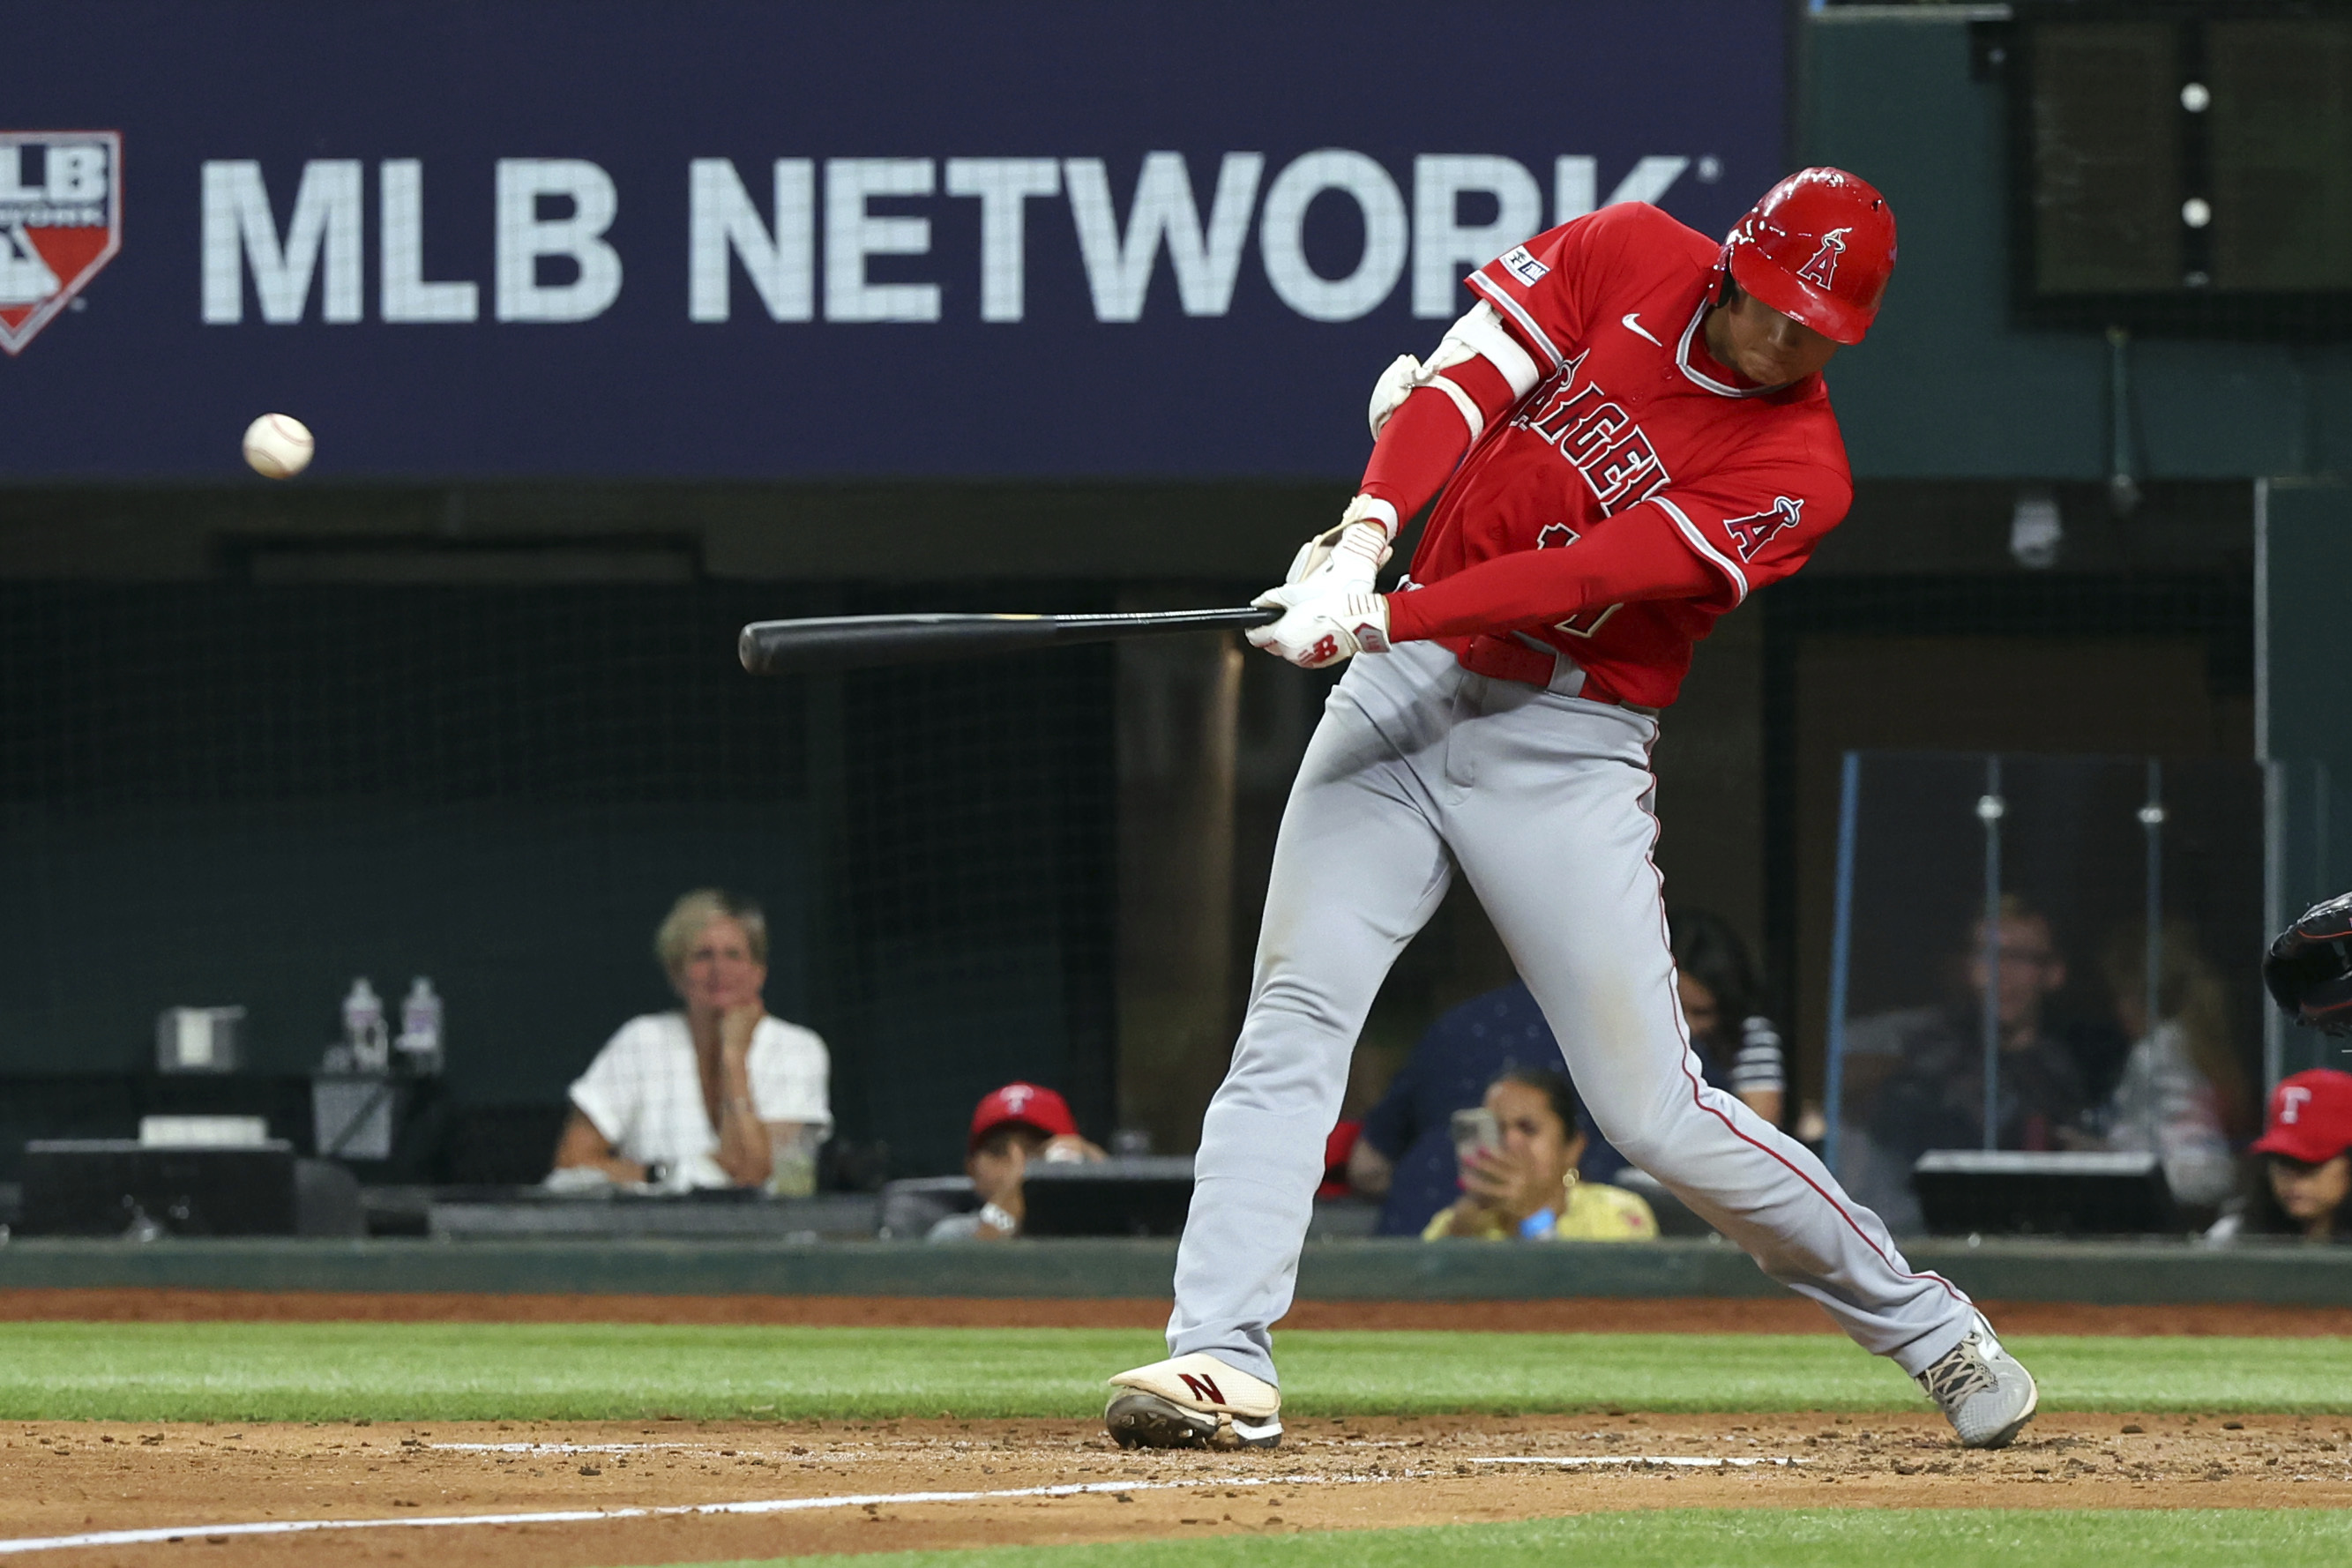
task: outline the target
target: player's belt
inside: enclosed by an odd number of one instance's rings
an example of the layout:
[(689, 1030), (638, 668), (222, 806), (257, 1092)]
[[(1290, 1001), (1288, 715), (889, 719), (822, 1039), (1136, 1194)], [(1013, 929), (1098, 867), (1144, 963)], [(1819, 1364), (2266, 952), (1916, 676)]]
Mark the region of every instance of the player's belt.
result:
[(1655, 720), (1661, 710), (1625, 702), (1604, 690), (1591, 686), (1586, 669), (1570, 656), (1535, 639), (1515, 634), (1509, 637), (1484, 635), (1474, 637), (1456, 656), (1464, 668), (1482, 676), (1529, 684), (1558, 694), (1617, 706)]

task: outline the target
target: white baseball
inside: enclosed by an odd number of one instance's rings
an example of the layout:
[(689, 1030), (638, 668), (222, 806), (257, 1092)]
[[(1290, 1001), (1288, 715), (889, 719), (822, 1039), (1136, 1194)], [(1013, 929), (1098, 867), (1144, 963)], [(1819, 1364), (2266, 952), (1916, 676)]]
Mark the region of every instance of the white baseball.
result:
[(313, 457), (315, 443), (311, 433), (301, 422), (288, 415), (273, 413), (261, 416), (249, 424), (243, 439), (243, 454), (249, 466), (257, 473), (269, 479), (287, 479), (303, 471)]

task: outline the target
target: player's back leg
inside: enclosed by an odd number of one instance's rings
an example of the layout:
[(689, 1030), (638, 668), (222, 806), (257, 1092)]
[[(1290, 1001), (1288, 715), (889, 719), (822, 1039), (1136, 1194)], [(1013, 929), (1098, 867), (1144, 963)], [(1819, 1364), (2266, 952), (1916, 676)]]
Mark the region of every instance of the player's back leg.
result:
[[(1771, 1277), (1820, 1302), (1854, 1340), (1921, 1377), (1983, 1327), (1969, 1300), (1940, 1277), (1911, 1268), (1877, 1217), (1848, 1196), (1817, 1157), (1701, 1078), (1680, 1016), (1659, 877), (1650, 856), (1656, 834), (1646, 760), (1654, 721), (1631, 711), (1549, 695), (1497, 697), (1477, 765), (1478, 787), (1447, 806), (1442, 824), (1461, 865), (1557, 1035), (1575, 1082), (1603, 1136), (1755, 1258)], [(2029, 1383), (2005, 1391), (1994, 1403), (2032, 1406)]]

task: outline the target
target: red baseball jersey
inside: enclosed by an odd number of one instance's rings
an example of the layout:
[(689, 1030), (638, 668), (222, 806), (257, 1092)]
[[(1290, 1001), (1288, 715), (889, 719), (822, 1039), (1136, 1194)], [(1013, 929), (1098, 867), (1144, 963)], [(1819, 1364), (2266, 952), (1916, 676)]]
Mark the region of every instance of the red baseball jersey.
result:
[[(1625, 203), (1570, 222), (1506, 253), (1467, 279), (1532, 359), (1539, 379), (1503, 416), (1488, 422), (1438, 500), (1412, 564), (1411, 582), (1425, 587), (1495, 557), (1562, 547), (1637, 519), (1654, 533), (1661, 521), (1712, 570), (1720, 589), (1706, 595), (1564, 607), (1558, 617), (1441, 638), (1470, 669), (1519, 679), (1545, 680), (1557, 649), (1585, 668), (1589, 695), (1660, 708), (1673, 701), (1698, 640), (1752, 589), (1792, 574), (1850, 507), (1852, 483), (1841, 435), (1819, 375), (1778, 390), (1755, 388), (1706, 353), (1702, 329), (1721, 247), (1649, 205)], [(1415, 637), (1418, 593), (1391, 596), (1392, 636)]]

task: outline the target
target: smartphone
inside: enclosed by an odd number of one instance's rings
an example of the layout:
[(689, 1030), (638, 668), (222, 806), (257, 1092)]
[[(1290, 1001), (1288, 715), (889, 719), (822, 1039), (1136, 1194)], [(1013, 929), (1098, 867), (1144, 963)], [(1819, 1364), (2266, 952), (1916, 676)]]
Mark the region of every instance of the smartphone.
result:
[(1450, 1119), (1450, 1133), (1459, 1162), (1466, 1163), (1471, 1153), (1481, 1152), (1491, 1153), (1501, 1151), (1503, 1142), (1498, 1123), (1493, 1112), (1483, 1107), (1454, 1110)]

